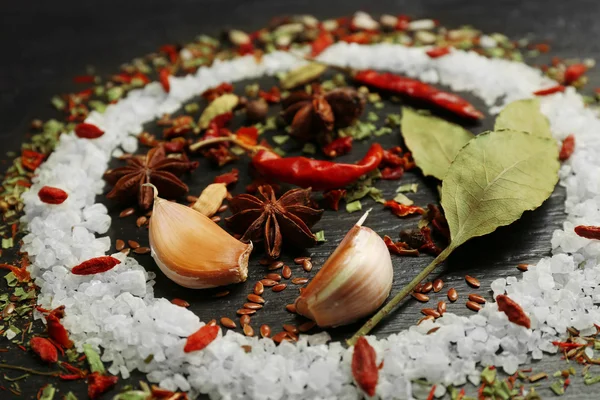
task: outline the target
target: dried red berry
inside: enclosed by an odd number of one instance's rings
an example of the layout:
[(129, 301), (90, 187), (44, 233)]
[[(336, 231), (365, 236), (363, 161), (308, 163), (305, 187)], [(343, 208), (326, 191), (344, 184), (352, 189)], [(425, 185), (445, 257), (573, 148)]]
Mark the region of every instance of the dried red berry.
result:
[(448, 47), (435, 47), (426, 51), (426, 54), (431, 58), (437, 58), (441, 57), (450, 53), (450, 48)]
[(574, 151), (575, 147), (575, 138), (573, 134), (571, 134), (565, 138), (562, 144), (559, 155), (559, 159), (562, 161), (568, 160)]
[(592, 239), (600, 240), (600, 227), (596, 226), (591, 226), (579, 225), (574, 228), (575, 233), (580, 236), (585, 238)]
[(329, 32), (325, 31), (321, 31), (318, 36), (311, 44), (311, 57), (315, 57), (317, 56), (334, 43), (334, 38)]
[(184, 348), (184, 352), (188, 353), (189, 352), (201, 350), (208, 346), (212, 341), (216, 339), (220, 328), (215, 325), (205, 325), (199, 329), (199, 330), (188, 337)]
[(376, 363), (376, 354), (373, 348), (364, 337), (359, 337), (354, 348), (352, 360), (352, 374), (358, 385), (368, 396), (375, 396), (376, 388), (378, 381), (378, 375), (379, 369)]
[(564, 84), (570, 84), (578, 80), (588, 69), (586, 65), (578, 63), (579, 64), (574, 64), (567, 67), (564, 74)]
[(58, 188), (47, 186), (43, 186), (38, 193), (38, 196), (42, 202), (49, 204), (61, 204), (68, 198), (68, 194), (63, 190)]
[(75, 133), (79, 138), (94, 139), (100, 137), (105, 133), (101, 129), (96, 126), (92, 124), (86, 123), (81, 123), (77, 125), (74, 129)]
[(524, 327), (528, 329), (530, 328), (530, 320), (529, 318), (519, 304), (515, 302), (506, 295), (498, 295), (496, 298), (498, 309), (506, 314), (510, 322), (511, 322)]
[(119, 260), (113, 257), (109, 256), (101, 256), (86, 261), (72, 268), (71, 273), (78, 275), (88, 275), (105, 272), (113, 268), (118, 264), (120, 264)]
[(91, 400), (95, 399), (116, 385), (118, 381), (118, 376), (111, 376), (101, 375), (98, 371), (88, 375), (87, 381), (88, 385), (88, 395)]
[(170, 85), (169, 80), (170, 73), (168, 69), (164, 68), (159, 71), (159, 81), (165, 92), (169, 93), (170, 89)]
[(30, 341), (30, 346), (33, 351), (45, 362), (50, 363), (56, 363), (58, 359), (58, 353), (56, 348), (48, 339), (41, 337), (33, 337)]

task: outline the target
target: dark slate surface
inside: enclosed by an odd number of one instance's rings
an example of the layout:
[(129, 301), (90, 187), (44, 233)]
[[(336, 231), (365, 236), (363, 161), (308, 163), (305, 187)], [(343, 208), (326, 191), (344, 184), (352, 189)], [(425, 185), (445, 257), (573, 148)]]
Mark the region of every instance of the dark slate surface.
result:
[[(94, 65), (99, 74), (106, 75), (133, 57), (156, 50), (160, 44), (189, 40), (199, 33), (215, 33), (225, 26), (253, 29), (264, 25), (270, 17), (283, 14), (310, 13), (320, 18), (338, 16), (360, 9), (375, 13), (404, 13), (416, 17), (434, 17), (451, 28), (470, 23), (488, 32), (500, 31), (515, 38), (528, 37), (535, 41), (550, 41), (554, 54), (563, 57), (596, 57), (600, 51), (600, 45), (593, 38), (599, 36), (595, 20), (600, 10), (600, 3), (591, 1), (528, 3), (517, 1), (480, 2), (467, 0), (391, 1), (368, 2), (351, 0), (344, 2), (288, 1), (180, 1), (176, 3), (133, 1), (129, 2), (99, 1), (78, 2), (70, 0), (60, 3), (41, 3), (34, 5), (23, 2), (5, 3), (0, 20), (0, 38), (3, 54), (0, 72), (0, 141), (3, 151), (17, 150), (31, 118), (52, 116), (48, 101), (53, 94), (73, 89), (71, 76), (82, 73), (87, 65)], [(432, 297), (432, 302), (444, 298), (447, 287), (454, 286), (462, 296), (449, 310), (464, 315), (471, 313), (464, 306), (466, 294), (474, 292), (463, 282), (466, 273), (481, 279), (483, 289), (499, 276), (519, 276), (515, 264), (534, 261), (549, 254), (551, 232), (560, 226), (563, 214), (564, 191), (557, 189), (554, 194), (539, 210), (527, 214), (518, 222), (484, 238), (472, 241), (459, 250), (435, 273), (446, 281), (445, 290)], [(234, 317), (251, 285), (266, 272), (257, 263), (260, 251), (252, 259), (249, 282), (231, 289), (231, 294), (223, 299), (212, 299), (209, 294), (180, 288), (162, 277), (149, 256), (137, 256), (141, 263), (159, 273), (155, 293), (168, 298), (179, 297), (188, 300), (202, 319)], [(360, 215), (328, 212), (314, 229), (325, 229), (328, 242), (310, 250), (317, 270)], [(275, 331), (283, 323), (297, 321), (283, 307), (295, 299), (297, 291), (291, 287), (280, 293), (266, 293), (267, 305), (251, 322), (256, 331), (261, 323), (268, 323)], [(406, 328), (420, 317), (421, 304), (411, 301), (405, 303), (374, 332), (381, 336)], [(367, 225), (379, 232), (396, 238), (399, 230), (416, 225), (417, 219), (397, 219), (377, 206)], [(416, 258), (393, 258), (395, 270), (394, 292), (411, 280), (414, 275), (432, 259), (429, 255)], [(110, 231), (111, 238), (136, 239), (143, 245), (147, 243), (147, 231), (135, 228), (133, 216), (125, 221), (116, 221)], [(435, 184), (414, 172), (406, 175), (401, 183), (420, 182), (420, 190), (413, 198), (419, 205), (435, 200)], [(584, 386), (580, 377), (576, 377), (563, 399), (596, 399), (595, 387)], [(196, 174), (187, 180), (194, 193), (198, 193), (219, 171), (202, 162), (201, 167), (208, 174)], [(33, 358), (13, 349), (1, 357), (4, 361), (42, 368)], [(545, 357), (543, 361), (531, 365), (535, 370), (551, 373), (568, 365), (556, 357)], [(22, 382), (23, 398), (33, 398), (46, 379), (34, 377)], [(85, 398), (85, 386), (81, 383), (59, 384), (61, 396), (71, 389), (81, 398)], [(330, 331), (338, 339), (347, 337), (360, 326), (356, 325)], [(398, 184), (393, 182), (383, 182), (378, 185), (389, 198)], [(359, 158), (369, 145), (364, 143), (356, 146), (349, 160)], [(383, 138), (384, 145), (400, 144), (398, 134)], [(118, 385), (135, 384), (144, 376), (135, 373), (133, 378)], [(471, 127), (475, 133), (483, 130), (492, 123), (487, 119), (481, 126)], [(243, 178), (233, 192), (240, 193), (248, 177), (242, 172)], [(108, 204), (115, 218), (122, 207)], [(295, 267), (293, 276), (310, 276), (299, 269)], [(592, 74), (590, 88), (599, 82), (597, 74)], [(549, 390), (542, 388), (543, 398), (553, 396)], [(0, 392), (0, 398), (12, 398), (10, 392)], [(490, 298), (490, 293), (482, 289), (476, 292)], [(365, 201), (363, 206), (376, 206), (372, 201)], [(243, 159), (235, 166), (245, 168)]]

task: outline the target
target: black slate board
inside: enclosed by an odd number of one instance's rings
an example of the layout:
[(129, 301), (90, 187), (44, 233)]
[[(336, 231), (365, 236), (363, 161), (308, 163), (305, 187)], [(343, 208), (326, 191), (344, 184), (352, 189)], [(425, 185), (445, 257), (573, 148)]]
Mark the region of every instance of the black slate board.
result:
[[(69, 0), (60, 4), (40, 3), (33, 8), (23, 3), (6, 4), (0, 19), (0, 38), (4, 55), (0, 71), (0, 137), (3, 151), (16, 150), (31, 119), (37, 117), (44, 118), (53, 115), (47, 100), (54, 94), (73, 89), (72, 76), (82, 73), (86, 65), (94, 65), (100, 75), (111, 73), (123, 62), (156, 49), (162, 44), (189, 40), (199, 33), (215, 33), (225, 27), (238, 27), (250, 30), (264, 25), (270, 17), (283, 14), (309, 13), (321, 18), (343, 15), (361, 9), (374, 13), (403, 13), (416, 17), (433, 17), (450, 27), (471, 24), (487, 32), (502, 32), (514, 38), (528, 37), (536, 41), (549, 40), (553, 47), (552, 54), (564, 57), (594, 57), (600, 53), (600, 45), (588, 38), (597, 36), (594, 18), (600, 10), (600, 4), (591, 1), (561, 2), (555, 0), (539, 5), (517, 1), (478, 2), (465, 0), (399, 1), (364, 2), (351, 0), (343, 3), (307, 1), (284, 2), (270, 1), (180, 1), (173, 5), (162, 2), (150, 3), (137, 0), (126, 3), (90, 1), (86, 3)], [(455, 253), (436, 273), (463, 295), (473, 292), (463, 282), (467, 273), (480, 279), (485, 289), (493, 279), (503, 276), (517, 276), (516, 263), (536, 261), (550, 252), (549, 240), (554, 229), (560, 227), (563, 217), (564, 191), (559, 188), (539, 210), (525, 215), (522, 220), (483, 239), (474, 240)], [(169, 298), (180, 297), (189, 301), (202, 318), (232, 317), (254, 281), (265, 273), (254, 256), (249, 282), (234, 288), (229, 296), (218, 300), (207, 298), (205, 294), (180, 288), (158, 275), (156, 293)], [(310, 250), (316, 266), (320, 266), (360, 214), (326, 213), (316, 229), (324, 228), (328, 242)], [(283, 293), (266, 293), (267, 305), (252, 321), (256, 330), (261, 323), (268, 323), (274, 327), (296, 319), (282, 308), (295, 299), (297, 292), (288, 288)], [(420, 317), (421, 305), (411, 301), (405, 303), (373, 333), (382, 336), (406, 328)], [(415, 225), (417, 221), (392, 218), (377, 206), (367, 225), (381, 233), (395, 237), (400, 229)], [(395, 274), (394, 292), (409, 281), (432, 257), (424, 256), (414, 259), (394, 257)], [(133, 221), (116, 221), (110, 231), (111, 238), (138, 239), (142, 244), (146, 243), (146, 232), (132, 227)], [(406, 175), (402, 183), (420, 181), (420, 192), (413, 197), (419, 205), (435, 199), (435, 185), (414, 172)], [(563, 398), (568, 399), (597, 398), (593, 387), (585, 387), (577, 376)], [(568, 365), (557, 358), (546, 356), (543, 361), (531, 364), (534, 370), (551, 373)], [(41, 368), (35, 360), (14, 349), (0, 357), (4, 361)], [(33, 398), (46, 379), (34, 377), (22, 382), (23, 398)], [(189, 184), (195, 194), (219, 172), (203, 164), (210, 176), (195, 175)], [(72, 389), (81, 399), (86, 397), (83, 383), (59, 384), (61, 395)], [(348, 337), (359, 325), (330, 331), (338, 339)], [(398, 184), (393, 182), (382, 182), (377, 185), (389, 197)], [(463, 301), (449, 306), (449, 311), (469, 315)], [(356, 145), (349, 159), (354, 160), (364, 153), (368, 144)], [(137, 256), (147, 268), (157, 270), (149, 256)], [(384, 145), (399, 144), (398, 134), (382, 139)], [(133, 378), (118, 385), (136, 384), (144, 376), (135, 373)], [(600, 82), (598, 74), (591, 74), (591, 88)], [(472, 128), (477, 133), (490, 126), (487, 119), (483, 126)], [(115, 217), (122, 207), (112, 205), (111, 212)], [(244, 184), (242, 180), (233, 192), (241, 193)], [(0, 392), (1, 398), (12, 398), (10, 392)], [(294, 276), (307, 275), (295, 267)], [(544, 398), (553, 396), (549, 390), (543, 389)], [(480, 294), (490, 297), (488, 292), (479, 289)], [(365, 200), (365, 206), (377, 204)], [(246, 165), (243, 160), (238, 167)]]

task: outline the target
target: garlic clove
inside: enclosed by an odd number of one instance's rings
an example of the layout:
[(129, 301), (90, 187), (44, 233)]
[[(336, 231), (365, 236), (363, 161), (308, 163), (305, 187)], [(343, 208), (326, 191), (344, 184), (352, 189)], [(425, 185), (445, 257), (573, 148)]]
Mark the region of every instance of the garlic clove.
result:
[(251, 243), (245, 244), (234, 238), (207, 217), (189, 207), (157, 197), (155, 188), (155, 197), (152, 215), (149, 226), (149, 239), (152, 256), (163, 273), (170, 279), (184, 287), (197, 289), (214, 287), (236, 283), (243, 282), (247, 279), (248, 260), (253, 247)]
[(381, 306), (390, 293), (393, 279), (393, 269), (390, 254), (384, 242), (379, 235), (369, 228), (361, 226), (368, 213), (350, 230), (313, 279), (301, 293), (295, 303), (297, 313), (313, 320), (321, 327), (333, 327), (348, 324), (371, 314)]

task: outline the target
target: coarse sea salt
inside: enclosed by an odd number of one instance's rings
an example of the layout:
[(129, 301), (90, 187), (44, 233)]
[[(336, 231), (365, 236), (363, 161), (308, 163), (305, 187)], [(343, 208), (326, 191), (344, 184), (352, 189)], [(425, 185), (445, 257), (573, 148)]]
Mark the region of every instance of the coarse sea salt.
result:
[[(287, 71), (305, 62), (284, 51), (265, 55), (259, 65), (251, 55), (228, 61), (219, 61), (186, 77), (170, 77), (171, 93), (165, 93), (157, 82), (133, 91), (117, 103), (108, 106), (104, 114), (92, 112), (87, 120), (107, 132), (97, 140), (78, 139), (73, 133), (62, 135), (55, 151), (38, 170), (30, 191), (24, 195), (25, 213), (23, 219), (31, 233), (24, 237), (22, 250), (28, 252), (32, 262), (30, 270), (40, 288), (39, 303), (48, 308), (66, 304), (67, 314), (64, 321), (80, 351), (84, 342), (102, 350), (102, 360), (110, 364), (109, 372), (127, 377), (133, 368), (147, 373), (147, 379), (168, 389), (210, 394), (211, 398), (243, 399), (269, 399), (360, 398), (362, 394), (353, 383), (350, 368), (352, 351), (337, 343), (326, 344), (330, 338), (326, 333), (301, 337), (297, 344), (283, 343), (278, 347), (270, 340), (248, 337), (229, 331), (200, 352), (184, 354), (185, 338), (204, 324), (192, 312), (153, 295), (154, 277), (134, 260), (119, 253), (113, 255), (124, 262), (108, 272), (93, 276), (77, 276), (67, 273), (76, 264), (109, 251), (110, 239), (102, 236), (111, 224), (105, 206), (93, 202), (104, 186), (102, 176), (112, 155), (135, 151), (138, 143), (132, 135), (140, 133), (144, 124), (166, 112), (176, 111), (187, 100), (218, 83), (237, 81)], [(479, 364), (500, 366), (509, 374), (530, 359), (542, 359), (542, 352), (557, 352), (551, 341), (563, 335), (568, 325), (587, 331), (600, 319), (597, 303), (600, 299), (600, 269), (598, 262), (600, 243), (577, 237), (572, 228), (579, 223), (600, 225), (600, 121), (571, 87), (564, 92), (542, 98), (542, 110), (549, 119), (557, 141), (572, 133), (576, 136), (577, 149), (560, 170), (560, 183), (566, 190), (564, 229), (554, 231), (551, 243), (554, 256), (540, 260), (518, 279), (498, 279), (491, 284), (495, 295), (506, 290), (531, 316), (532, 330), (511, 324), (494, 303), (487, 303), (479, 313), (468, 318), (447, 313), (442, 317), (380, 339), (368, 337), (383, 364), (376, 393), (381, 398), (411, 398), (415, 378), (443, 385), (479, 384)], [(531, 97), (533, 91), (556, 84), (538, 70), (516, 62), (486, 58), (473, 52), (455, 50), (445, 57), (430, 59), (424, 49), (393, 44), (362, 45), (339, 43), (325, 50), (319, 60), (344, 66), (388, 70), (449, 87), (457, 91), (468, 91), (483, 99), (493, 114), (513, 100)], [(63, 204), (51, 206), (39, 201), (37, 193), (43, 185), (62, 187), (70, 196)], [(251, 353), (246, 353), (240, 345), (252, 345)], [(433, 335), (425, 334), (434, 327), (440, 327)], [(441, 387), (435, 394), (440, 396), (446, 391)], [(152, 354), (152, 362), (144, 362)]]

